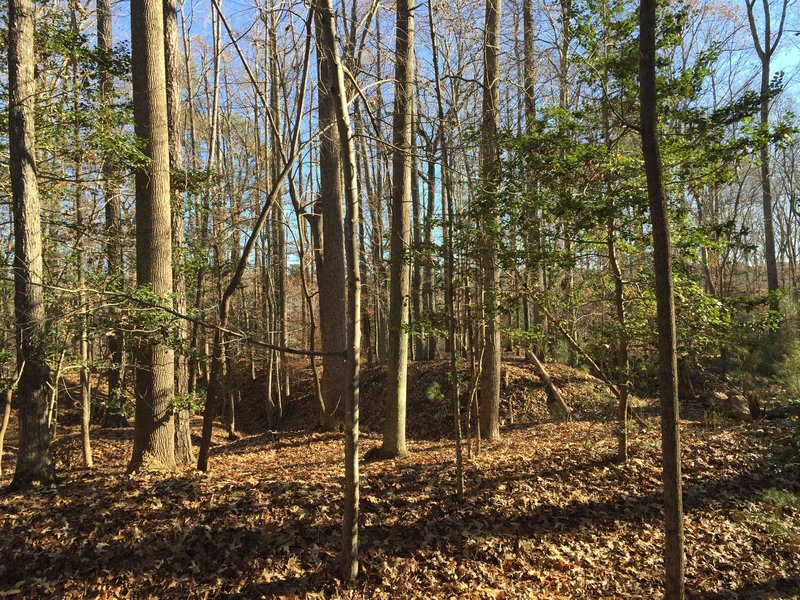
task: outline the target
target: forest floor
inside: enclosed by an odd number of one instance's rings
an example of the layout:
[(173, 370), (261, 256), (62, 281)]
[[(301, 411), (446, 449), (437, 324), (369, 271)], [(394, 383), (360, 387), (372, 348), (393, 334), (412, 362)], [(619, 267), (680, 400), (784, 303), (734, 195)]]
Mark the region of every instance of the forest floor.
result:
[[(239, 417), (246, 435), (228, 442), (221, 427), (215, 431), (209, 474), (187, 469), (169, 478), (125, 474), (133, 430), (92, 427), (95, 469), (81, 468), (77, 425), (64, 420), (55, 447), (60, 479), (57, 487), (0, 496), (0, 597), (50, 598), (381, 597), (412, 598), (651, 598), (662, 595), (662, 525), (659, 434), (656, 401), (637, 399), (634, 404), (642, 422), (631, 433), (631, 458), (625, 466), (614, 463), (613, 408), (595, 379), (564, 366), (550, 365), (552, 374), (576, 413), (570, 422), (548, 420), (537, 379), (523, 362), (508, 363), (508, 382), (503, 391), (505, 424), (500, 442), (483, 443), (480, 454), (465, 461), (466, 497), (460, 505), (454, 498), (454, 444), (449, 438), (449, 403), (435, 392), (435, 382), (446, 380), (446, 362), (411, 364), (409, 407), (409, 457), (361, 465), (361, 577), (356, 587), (342, 587), (337, 578), (341, 532), (342, 436), (304, 430), (317, 416), (300, 380), (288, 405), (283, 431), (260, 431), (256, 394), (244, 394)], [(702, 408), (687, 406), (682, 425), (688, 596), (702, 598), (800, 598), (800, 472), (782, 454), (797, 418), (742, 422), (705, 418)], [(362, 392), (362, 454), (380, 443), (382, 371), (365, 371)], [(0, 487), (8, 483), (13, 465), (7, 453)], [(16, 452), (14, 422), (5, 449)]]

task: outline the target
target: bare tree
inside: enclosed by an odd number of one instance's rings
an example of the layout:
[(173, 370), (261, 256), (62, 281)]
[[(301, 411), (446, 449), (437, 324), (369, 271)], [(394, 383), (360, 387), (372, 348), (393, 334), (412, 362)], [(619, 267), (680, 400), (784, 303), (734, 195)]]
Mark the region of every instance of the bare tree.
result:
[[(761, 98), (760, 115), (760, 124), (765, 130), (769, 127), (771, 60), (778, 47), (783, 33), (789, 0), (784, 0), (780, 3), (781, 9), (778, 31), (773, 35), (769, 0), (762, 0), (763, 18), (763, 40), (757, 27), (755, 13), (756, 0), (746, 0), (747, 15), (753, 42), (761, 64), (760, 94)], [(776, 292), (779, 288), (779, 282), (775, 243), (772, 189), (770, 177), (770, 158), (769, 145), (765, 144), (760, 150), (761, 176), (765, 254), (769, 292)], [(774, 311), (780, 307), (777, 297), (773, 297), (771, 304)]]

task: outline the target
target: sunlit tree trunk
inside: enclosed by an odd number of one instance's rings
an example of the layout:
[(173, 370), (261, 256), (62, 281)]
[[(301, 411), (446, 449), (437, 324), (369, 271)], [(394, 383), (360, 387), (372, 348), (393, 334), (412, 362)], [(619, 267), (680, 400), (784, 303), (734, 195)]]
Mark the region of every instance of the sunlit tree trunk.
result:
[[(332, 91), (335, 84), (334, 60), (330, 53), (331, 47), (323, 45), (324, 35), (321, 21), (324, 17), (320, 11), (315, 19), (318, 45), (323, 44), (317, 51), (319, 84), (318, 88), (319, 126), (322, 131), (319, 147), (319, 211), (322, 217), (321, 238), (321, 246), (317, 245), (316, 261), (319, 290), (319, 316), (322, 350), (326, 352), (341, 350), (342, 341), (346, 336), (346, 303), (345, 248), (343, 225), (341, 162), (339, 133), (336, 127), (336, 109)], [(323, 359), (322, 389), (324, 410), (320, 417), (321, 427), (326, 430), (335, 429), (337, 422), (336, 413), (344, 400), (346, 383), (344, 362), (340, 356), (326, 355)]]
[[(166, 303), (173, 291), (169, 138), (166, 93), (163, 9), (162, 0), (131, 0), (133, 92), (135, 132), (144, 142), (144, 153), (149, 161), (136, 170), (136, 258), (137, 285), (141, 288), (148, 288)], [(141, 339), (137, 341), (137, 368), (134, 394), (136, 399), (134, 445), (129, 471), (146, 470), (174, 470), (176, 466), (174, 450), (174, 419), (171, 411), (174, 392), (174, 351), (163, 340)]]
[(480, 416), (480, 431), (484, 439), (494, 440), (499, 438), (499, 404), (501, 351), (500, 342), (499, 321), (496, 314), (497, 292), (499, 281), (496, 246), (498, 233), (498, 214), (496, 193), (499, 176), (499, 158), (497, 146), (499, 91), (498, 75), (499, 29), (501, 0), (486, 0), (483, 96), (480, 155), (481, 191), (480, 247), (481, 283), (483, 298), (483, 309), (485, 324), (482, 345), (479, 390)]
[(51, 453), (48, 420), (48, 383), (51, 376), (47, 362), (40, 207), (35, 160), (36, 152), (34, 114), (35, 107), (34, 6), (30, 0), (8, 0), (8, 69), (9, 101), (8, 110), (9, 160), (14, 218), (14, 255), (15, 307), (18, 369), (22, 369), (17, 395), (19, 406), (19, 446), (15, 470), (11, 485), (11, 489), (23, 489), (38, 485), (49, 485), (55, 482), (55, 469)]
[[(176, 176), (183, 171), (183, 129), (181, 119), (181, 110), (182, 100), (180, 91), (177, 7), (175, 0), (163, 0), (165, 36), (165, 67), (167, 86), (167, 102), (169, 129), (169, 144), (170, 166), (172, 174)], [(172, 209), (172, 239), (174, 255), (173, 266), (173, 285), (175, 310), (184, 315), (187, 309), (185, 270), (184, 213), (183, 190), (185, 185), (185, 181), (171, 181), (173, 198)], [(190, 423), (192, 411), (184, 406), (179, 406), (175, 411), (175, 454), (177, 464), (191, 464), (194, 460), (192, 449)], [(184, 403), (188, 393), (189, 374), (187, 352), (190, 330), (189, 321), (181, 321), (178, 325), (178, 338), (182, 344), (175, 356), (175, 396)]]
[(409, 0), (397, 0), (395, 99), (393, 126), (392, 221), (391, 232), (389, 335), (387, 370), (387, 389), (383, 444), (380, 453), (384, 458), (407, 455), (405, 434), (406, 424), (406, 404), (408, 357), (408, 335), (410, 272), (407, 254), (411, 241), (411, 229), (410, 216), (412, 197), (413, 131), (413, 116), (415, 79), (413, 2)]

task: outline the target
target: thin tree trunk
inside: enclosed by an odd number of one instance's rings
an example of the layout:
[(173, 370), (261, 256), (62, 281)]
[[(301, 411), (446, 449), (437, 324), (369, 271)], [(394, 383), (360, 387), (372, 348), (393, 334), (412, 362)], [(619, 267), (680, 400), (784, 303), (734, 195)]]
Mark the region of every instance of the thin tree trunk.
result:
[(4, 393), (4, 400), (2, 422), (0, 425), (0, 477), (2, 477), (2, 463), (4, 451), (4, 442), (10, 419), (12, 404), (13, 391), (10, 386)]
[(357, 231), (359, 210), (359, 192), (356, 160), (344, 80), (344, 73), (336, 41), (336, 26), (331, 0), (321, 0), (318, 9), (322, 48), (325, 53), (333, 74), (330, 91), (334, 106), (341, 150), (346, 208), (345, 232), (348, 270), (347, 275), (347, 381), (345, 401), (345, 475), (343, 533), (342, 578), (344, 582), (351, 583), (357, 578), (359, 537), (358, 525), (359, 509), (359, 464), (358, 460), (360, 344), (360, 274)]
[[(120, 201), (120, 193), (115, 181), (116, 175), (112, 160), (104, 153), (101, 160), (102, 190), (105, 206), (105, 246), (107, 275), (112, 286), (122, 287), (124, 282), (122, 249), (119, 238), (121, 234)], [(107, 402), (114, 411), (105, 415), (104, 426), (118, 427), (127, 425), (127, 419), (121, 413), (123, 398), (123, 383), (124, 343), (122, 330), (116, 327), (106, 339), (111, 364), (106, 375), (108, 383)], [(110, 0), (97, 0), (97, 48), (107, 56), (112, 52), (112, 32)], [(107, 68), (101, 68), (99, 72), (100, 102), (104, 107), (110, 102), (113, 91), (113, 77)]]
[(450, 342), (450, 352), (449, 359), (451, 387), (451, 403), (453, 414), (456, 457), (456, 497), (459, 502), (463, 502), (464, 492), (462, 426), (457, 359), (455, 294), (454, 273), (455, 268), (454, 229), (453, 225), (454, 215), (450, 174), (449, 149), (446, 131), (442, 89), (439, 67), (438, 50), (434, 20), (432, 0), (428, 0), (429, 24), (437, 105), (437, 113), (441, 151), (442, 193), (442, 213), (446, 218), (445, 239), (446, 256), (445, 261), (445, 301), (448, 317), (448, 338)]
[(684, 549), (680, 446), (677, 358), (675, 321), (669, 225), (657, 130), (656, 43), (656, 0), (642, 0), (640, 8), (640, 114), (642, 145), (653, 231), (655, 280), (659, 350), (659, 379), (661, 410), (662, 451), (666, 540), (664, 554), (666, 576), (665, 596), (671, 600), (684, 598)]
[[(181, 107), (177, 13), (177, 6), (175, 0), (163, 0), (165, 36), (165, 68), (167, 84), (167, 102), (169, 129), (170, 167), (173, 174), (183, 173), (183, 129), (181, 121)], [(189, 321), (182, 320), (178, 325), (178, 338), (181, 344), (179, 351), (175, 353), (175, 396), (180, 402), (175, 412), (175, 454), (177, 465), (191, 465), (195, 461), (191, 443), (191, 423), (192, 411), (185, 406), (189, 390), (189, 374), (187, 353), (190, 331)], [(182, 314), (186, 314), (187, 306), (185, 273), (184, 212), (183, 191), (187, 181), (171, 181), (173, 197), (172, 226), (173, 262), (173, 286), (175, 310)]]
[[(79, 118), (81, 82), (79, 72), (78, 57), (74, 54), (71, 58), (72, 65), (73, 109), (75, 117), (74, 130), (74, 140), (77, 153), (75, 164), (75, 177), (74, 204), (76, 224), (75, 237), (75, 245), (77, 257), (77, 276), (78, 292), (77, 297), (80, 326), (80, 354), (81, 360), (80, 371), (81, 407), (81, 442), (84, 467), (93, 468), (93, 460), (90, 436), (91, 414), (91, 389), (89, 365), (90, 356), (89, 339), (89, 319), (85, 288), (86, 287), (85, 274), (86, 264), (83, 239), (85, 217), (83, 203), (83, 155), (80, 135), (81, 127)], [(77, 11), (73, 7), (71, 11), (71, 24), (75, 37), (80, 35)]]

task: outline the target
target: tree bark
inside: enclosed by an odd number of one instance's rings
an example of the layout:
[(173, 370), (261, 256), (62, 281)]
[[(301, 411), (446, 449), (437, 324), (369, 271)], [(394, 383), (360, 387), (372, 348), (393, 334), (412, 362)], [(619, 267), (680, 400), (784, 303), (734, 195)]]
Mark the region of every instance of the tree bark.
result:
[(642, 0), (640, 7), (640, 114), (642, 147), (653, 231), (655, 282), (659, 351), (659, 392), (661, 404), (661, 426), (666, 541), (664, 550), (665, 572), (665, 596), (670, 599), (682, 599), (684, 595), (684, 547), (682, 498), (676, 337), (670, 238), (667, 202), (663, 179), (657, 128), (656, 49), (656, 0)]
[[(137, 284), (140, 288), (148, 288), (165, 302), (173, 291), (169, 136), (166, 91), (163, 4), (161, 0), (131, 0), (133, 94), (135, 132), (144, 142), (144, 151), (149, 163), (136, 169), (136, 262)], [(173, 471), (176, 467), (172, 404), (174, 392), (174, 352), (168, 344), (154, 339), (139, 339), (136, 344), (137, 366), (134, 392), (136, 403), (133, 454), (127, 470)]]
[[(164, 0), (165, 68), (167, 87), (167, 108), (169, 128), (169, 146), (170, 168), (173, 178), (184, 172), (183, 163), (183, 129), (181, 121), (181, 95), (180, 90), (177, 6), (175, 0)], [(191, 442), (191, 432), (190, 427), (192, 411), (183, 405), (188, 397), (189, 371), (186, 350), (189, 341), (190, 325), (188, 321), (181, 321), (178, 325), (178, 337), (182, 347), (175, 355), (175, 396), (182, 402), (174, 411), (175, 421), (175, 455), (177, 464), (182, 465), (192, 464), (194, 460)], [(187, 310), (185, 271), (184, 211), (183, 192), (186, 183), (184, 176), (184, 181), (171, 181), (173, 198), (172, 210), (173, 280), (174, 304), (175, 310), (184, 315)]]
[[(319, 289), (319, 319), (322, 351), (331, 352), (341, 349), (342, 340), (346, 339), (346, 305), (345, 248), (343, 227), (341, 157), (339, 134), (336, 124), (336, 109), (333, 94), (336, 75), (333, 64), (339, 59), (331, 55), (331, 46), (324, 44), (325, 34), (322, 21), (325, 17), (320, 10), (316, 16), (318, 73), (319, 85), (318, 89), (319, 125), (321, 131), (319, 150), (319, 203), (322, 223), (321, 230), (321, 245), (317, 245), (315, 256)], [(321, 427), (327, 431), (335, 430), (338, 420), (337, 414), (344, 399), (346, 386), (345, 365), (341, 356), (323, 356), (322, 388), (324, 409), (320, 417)]]
[(357, 231), (359, 210), (359, 191), (355, 150), (347, 103), (344, 73), (336, 41), (336, 28), (333, 9), (330, 0), (321, 0), (318, 8), (320, 43), (324, 50), (333, 74), (331, 92), (335, 113), (341, 152), (345, 189), (346, 217), (347, 287), (348, 291), (347, 314), (347, 355), (346, 364), (347, 380), (345, 400), (345, 471), (343, 533), (342, 578), (345, 583), (352, 583), (358, 576), (359, 521), (359, 464), (358, 460), (360, 343), (360, 275)]
[(498, 108), (499, 104), (498, 77), (499, 30), (501, 0), (487, 0), (485, 22), (484, 77), (480, 156), (481, 166), (481, 229), (480, 236), (483, 303), (483, 314), (485, 322), (483, 337), (481, 376), (479, 384), (480, 430), (484, 439), (491, 441), (500, 438), (499, 417), (500, 366), (501, 360), (500, 334), (497, 313), (497, 290), (499, 282), (499, 272), (496, 262), (496, 251), (498, 219), (495, 194), (497, 190), (499, 159), (497, 147)]
[(40, 207), (35, 160), (36, 153), (34, 113), (35, 107), (34, 6), (30, 0), (8, 0), (9, 158), (14, 218), (15, 251), (14, 255), (15, 311), (17, 334), (17, 365), (22, 371), (19, 383), (18, 396), (20, 411), (18, 455), (11, 489), (21, 489), (54, 483), (56, 476), (51, 452), (48, 422), (48, 385), (50, 374), (47, 362)]
[(411, 241), (411, 226), (410, 217), (412, 197), (413, 133), (413, 110), (415, 99), (414, 26), (414, 3), (410, 0), (397, 0), (396, 44), (395, 103), (393, 122), (392, 220), (391, 224), (389, 336), (387, 371), (387, 390), (383, 442), (379, 455), (385, 459), (407, 455), (406, 440), (406, 406), (408, 359), (408, 325), (409, 313), (410, 269), (407, 256)]
[[(122, 250), (119, 238), (121, 231), (121, 216), (120, 195), (116, 180), (116, 174), (111, 157), (104, 153), (101, 160), (102, 190), (105, 206), (105, 246), (107, 275), (111, 285), (120, 287), (124, 284)], [(107, 399), (109, 405), (114, 408), (114, 413), (107, 413), (103, 425), (115, 427), (127, 426), (127, 419), (120, 413), (123, 401), (123, 380), (124, 346), (123, 334), (120, 328), (114, 328), (111, 334), (107, 336), (106, 341), (111, 364), (106, 374), (108, 385)], [(112, 28), (110, 0), (97, 0), (97, 48), (107, 56), (112, 53)], [(113, 77), (107, 68), (101, 67), (99, 74), (100, 102), (106, 107), (111, 100), (113, 95)]]

